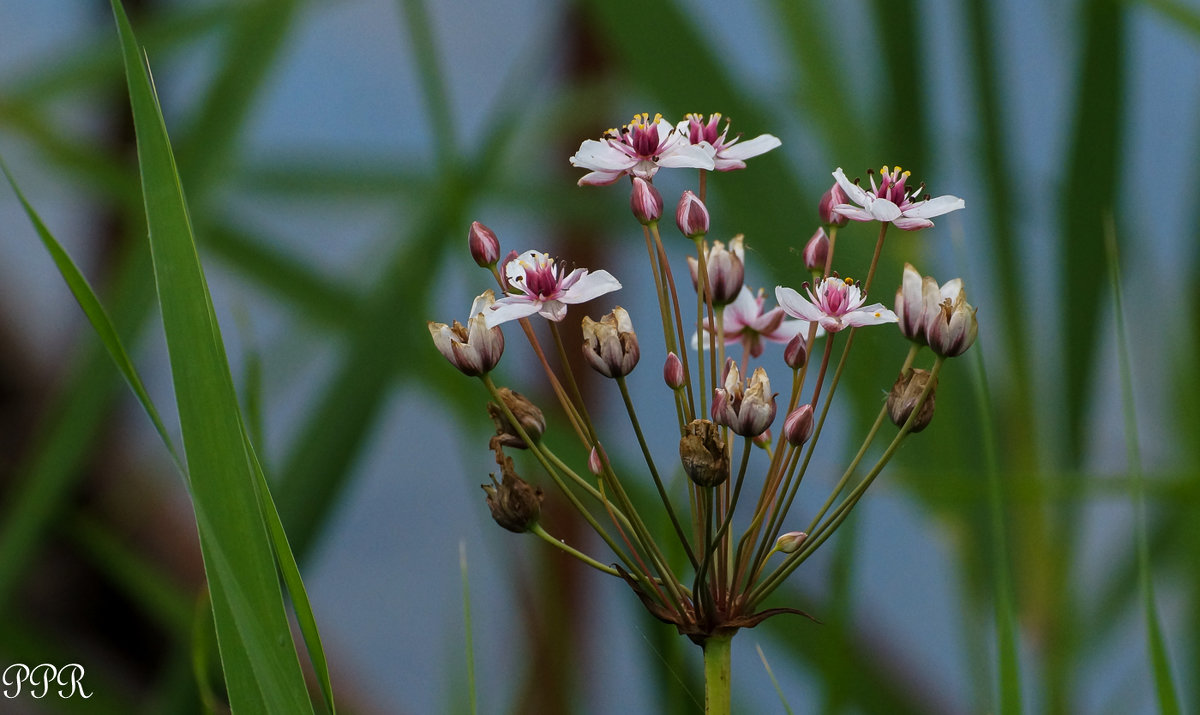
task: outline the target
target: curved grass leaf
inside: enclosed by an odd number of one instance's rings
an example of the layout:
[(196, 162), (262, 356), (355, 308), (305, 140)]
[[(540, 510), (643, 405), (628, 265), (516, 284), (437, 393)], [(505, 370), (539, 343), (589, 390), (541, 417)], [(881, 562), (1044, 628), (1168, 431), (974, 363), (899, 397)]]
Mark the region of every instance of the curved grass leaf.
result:
[(228, 362), (192, 234), (191, 224), (163, 119), (147, 68), (139, 54), (137, 42), (119, 0), (112, 0), (130, 92), (149, 235), (194, 507), (211, 595), (218, 642), (230, 703), (235, 712), (313, 712), (288, 625), (267, 529), (264, 525), (252, 457), (245, 445), (243, 427)]

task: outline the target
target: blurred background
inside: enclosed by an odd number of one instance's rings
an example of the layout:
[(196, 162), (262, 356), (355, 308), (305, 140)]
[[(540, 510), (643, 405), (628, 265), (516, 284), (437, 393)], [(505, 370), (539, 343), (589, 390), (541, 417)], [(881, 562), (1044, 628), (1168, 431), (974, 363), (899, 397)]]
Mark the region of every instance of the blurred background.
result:
[[(461, 319), (490, 278), (466, 253), (467, 226), (478, 219), (498, 232), (504, 251), (538, 248), (617, 275), (627, 288), (614, 296), (644, 328), (642, 368), (632, 376), (646, 422), (671, 410), (658, 376), (664, 349), (652, 344), (653, 306), (625, 185), (580, 189), (566, 157), (636, 112), (722, 112), (748, 137), (772, 132), (783, 147), (709, 183), (714, 239), (746, 233), (750, 285), (799, 284), (805, 274), (797, 251), (817, 226), (816, 203), (839, 165), (852, 177), (889, 163), (968, 205), (922, 233), (891, 233), (873, 298), (889, 303), (905, 259), (942, 280), (962, 275), (980, 320), (979, 352), (946, 368), (933, 425), (906, 445), (846, 526), (773, 600), (821, 619), (774, 618), (734, 639), (734, 710), (784, 712), (755, 647), (761, 647), (795, 712), (997, 712), (997, 557), (1008, 554), (1026, 712), (1153, 713), (1156, 703), (1137, 574), (1132, 488), (1104, 234), (1117, 238), (1157, 605), (1184, 711), (1200, 702), (1200, 521), (1198, 377), (1200, 264), (1190, 178), (1200, 154), (1200, 5), (1172, 0), (996, 3), (764, 0), (742, 4), (387, 0), (204, 2), (139, 0), (126, 4), (154, 73), (241, 398), (320, 622), (342, 712), (466, 712), (461, 544), (467, 557), (481, 713), (701, 712), (700, 651), (643, 612), (628, 588), (493, 524), (478, 487), (493, 470), (484, 392), (434, 351), (424, 321)], [(189, 500), (158, 439), (77, 308), (7, 186), (0, 206), (0, 663), (82, 662), (93, 700), (4, 703), (31, 712), (198, 712), (191, 661), (194, 612), (203, 577)], [(172, 390), (150, 268), (127, 96), (108, 4), (17, 0), (0, 4), (0, 153), (33, 204), (99, 291), (173, 430)], [(898, 336), (863, 333), (798, 512), (806, 521), (857, 445), (907, 348)], [(512, 332), (500, 375), (548, 408), (525, 345)], [(875, 229), (857, 224), (840, 233), (837, 269), (865, 272)], [(550, 499), (545, 518), (550, 532), (608, 558), (564, 506)], [(661, 172), (656, 182), (670, 207), (695, 176)], [(986, 474), (998, 465), (1003, 532), (992, 527)], [(625, 429), (606, 384), (592, 383), (588, 393), (611, 406), (611, 429)], [(676, 444), (665, 437), (655, 448), (668, 464)]]

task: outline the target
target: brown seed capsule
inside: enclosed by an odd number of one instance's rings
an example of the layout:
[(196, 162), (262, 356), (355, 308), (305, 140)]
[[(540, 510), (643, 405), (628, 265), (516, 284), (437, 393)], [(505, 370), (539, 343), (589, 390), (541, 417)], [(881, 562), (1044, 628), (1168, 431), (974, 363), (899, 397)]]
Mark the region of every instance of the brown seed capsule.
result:
[(495, 446), (496, 460), (501, 467), (502, 480), (497, 483), (494, 474), (489, 475), (493, 484), (480, 485), (486, 494), (486, 502), (494, 519), (502, 528), (517, 533), (528, 531), (538, 520), (543, 493), (540, 487), (533, 487), (516, 474), (511, 458), (506, 457), (499, 446)]
[[(545, 431), (546, 423), (542, 411), (524, 396), (506, 387), (500, 387), (498, 391), (499, 395), (530, 439), (537, 443)], [(526, 448), (526, 444), (503, 410), (493, 402), (488, 402), (487, 410), (495, 425), (497, 432), (493, 441), (503, 446)]]
[[(899, 427), (903, 426), (913, 412), (919, 398), (932, 377), (931, 372), (921, 369), (914, 369), (906, 373), (901, 373), (894, 384), (887, 398), (887, 408), (891, 421)], [(910, 428), (910, 432), (915, 433), (924, 429), (931, 422), (934, 412), (936, 381), (933, 386)]]
[(711, 421), (696, 419), (687, 425), (679, 446), (681, 462), (690, 479), (698, 485), (709, 487), (717, 486), (728, 479), (730, 470), (730, 456), (726, 443), (721, 437), (720, 428)]

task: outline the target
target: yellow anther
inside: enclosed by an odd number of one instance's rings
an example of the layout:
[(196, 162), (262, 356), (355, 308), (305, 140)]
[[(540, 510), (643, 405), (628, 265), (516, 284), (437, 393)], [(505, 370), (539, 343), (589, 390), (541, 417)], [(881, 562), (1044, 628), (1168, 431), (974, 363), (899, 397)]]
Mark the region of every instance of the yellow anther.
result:
[(889, 171), (889, 167), (887, 165), (883, 165), (881, 169), (881, 175), (886, 175), (890, 173)]
[(849, 286), (849, 285), (853, 285), (854, 281), (854, 279), (850, 277), (846, 277), (844, 280), (844, 283)]
[(662, 121), (662, 114), (660, 113), (656, 113), (655, 116), (654, 123), (656, 123), (657, 124), (661, 119)]
[(894, 171), (897, 173), (898, 173), (902, 172), (902, 168), (898, 165), (894, 167)]

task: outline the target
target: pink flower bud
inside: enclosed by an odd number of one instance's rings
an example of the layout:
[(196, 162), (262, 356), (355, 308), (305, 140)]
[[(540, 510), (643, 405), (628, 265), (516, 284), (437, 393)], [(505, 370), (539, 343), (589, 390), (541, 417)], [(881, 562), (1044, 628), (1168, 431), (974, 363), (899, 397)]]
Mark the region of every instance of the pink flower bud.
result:
[(677, 207), (676, 217), (677, 225), (682, 234), (693, 239), (706, 235), (709, 229), (710, 222), (708, 210), (705, 205), (691, 190), (683, 192)]
[(769, 429), (753, 438), (752, 441), (754, 445), (764, 449), (768, 448), (772, 441), (772, 436), (771, 431)]
[(792, 445), (798, 447), (802, 446), (810, 439), (814, 427), (813, 414), (811, 404), (806, 403), (789, 413), (784, 422), (783, 433), (786, 440)]
[(678, 356), (673, 352), (669, 352), (664, 365), (663, 374), (664, 380), (669, 387), (673, 390), (677, 390), (682, 389), (685, 385), (685, 377), (682, 363)]
[(632, 181), (633, 185), (631, 197), (631, 208), (635, 217), (641, 224), (646, 225), (657, 222), (661, 218), (663, 209), (663, 199), (658, 190), (649, 182), (639, 177), (634, 177)]
[[(711, 299), (714, 306), (724, 306), (735, 301), (744, 283), (744, 237), (740, 234), (730, 240), (728, 249), (721, 241), (714, 241), (706, 257), (708, 287), (711, 292)], [(690, 255), (687, 259), (693, 284), (699, 291), (698, 260)]]
[(601, 476), (604, 471), (604, 464), (598, 446), (592, 446), (588, 460), (588, 467), (592, 474), (596, 476)]
[(824, 272), (828, 258), (830, 247), (830, 242), (824, 228), (818, 228), (806, 244), (802, 256), (807, 270)]
[(468, 237), (470, 251), (473, 258), (480, 267), (490, 267), (495, 265), (499, 257), (500, 247), (498, 239), (495, 233), (482, 223), (476, 221), (471, 224)]
[(806, 532), (790, 532), (780, 536), (777, 540), (775, 546), (775, 550), (784, 553), (790, 554), (797, 552), (807, 538)]
[(840, 204), (848, 204), (849, 200), (840, 186), (835, 182), (830, 189), (826, 191), (819, 202), (818, 211), (820, 220), (824, 225), (844, 226), (850, 219), (833, 211), (834, 207)]
[(787, 365), (794, 370), (798, 370), (804, 367), (807, 360), (807, 331), (802, 331), (789, 340), (785, 347), (784, 352), (784, 360)]
[[(924, 332), (925, 315), (924, 290), (924, 280), (933, 281), (932, 277), (924, 279), (911, 264), (906, 263), (903, 270), (902, 285), (896, 292), (895, 311), (901, 333), (907, 338), (921, 345), (927, 344)], [(933, 282), (933, 291), (937, 292), (936, 282)]]

